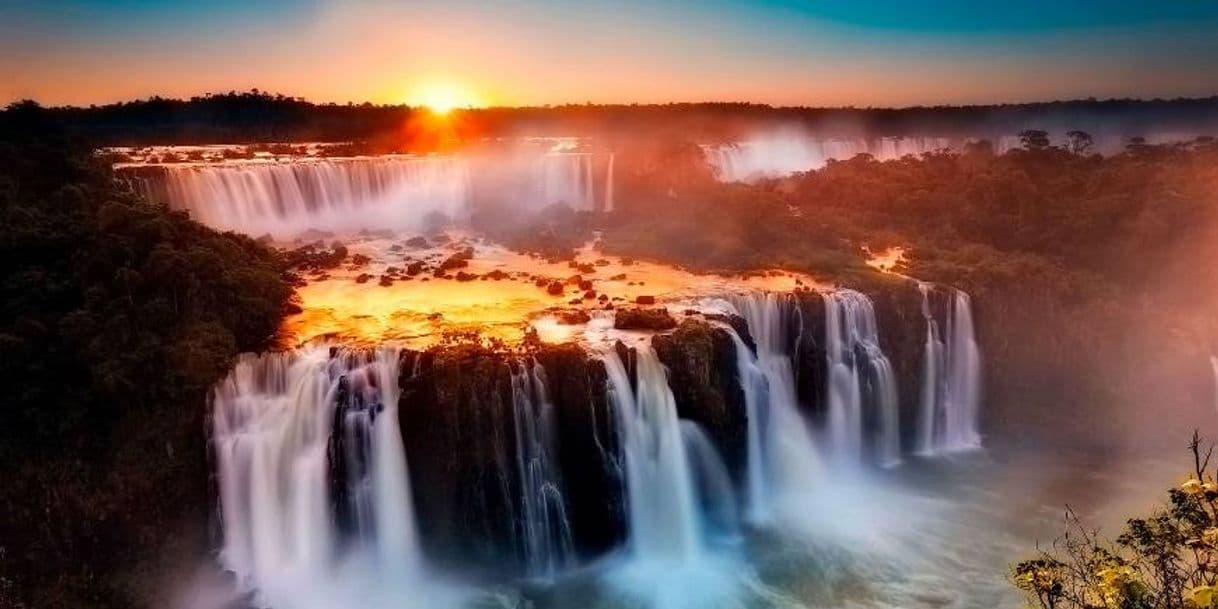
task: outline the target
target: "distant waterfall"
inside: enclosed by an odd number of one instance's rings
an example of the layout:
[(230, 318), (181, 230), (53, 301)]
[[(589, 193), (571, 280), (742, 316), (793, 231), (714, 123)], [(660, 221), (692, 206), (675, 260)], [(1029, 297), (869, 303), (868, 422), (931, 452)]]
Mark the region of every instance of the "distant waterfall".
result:
[(827, 393), (828, 415), (827, 433), (832, 456), (848, 463), (861, 461), (864, 451), (864, 408), (870, 403), (877, 427), (874, 451), (877, 462), (884, 466), (893, 466), (900, 462), (899, 408), (895, 374), (879, 343), (878, 330), (873, 304), (867, 296), (852, 290), (839, 290), (824, 294), (826, 318), (826, 346), (828, 362), (828, 382)]
[(748, 518), (755, 523), (771, 519), (772, 502), (776, 499), (809, 495), (820, 475), (820, 463), (809, 427), (799, 412), (795, 378), (789, 347), (794, 342), (790, 332), (797, 311), (787, 295), (759, 292), (734, 296), (730, 301), (746, 321), (757, 346), (756, 357), (731, 326), (723, 326), (732, 337), (735, 345), (738, 375), (744, 395), (748, 419), (747, 440), (747, 494)]
[(553, 406), (548, 397), (544, 369), (534, 360), (522, 364), (511, 375), (516, 439), (516, 462), (520, 479), (519, 505), (521, 514), (520, 535), (527, 571), (533, 577), (551, 577), (572, 564), (575, 556), (572, 534), (563, 497), (561, 476), (556, 451)]
[(605, 191), (603, 209), (604, 212), (611, 212), (615, 210), (614, 191), (614, 175), (615, 153), (610, 153), (607, 166), (606, 175)]
[(1210, 361), (1214, 378), (1214, 386), (1215, 390), (1214, 394), (1215, 398), (1215, 405), (1218, 409), (1218, 356), (1211, 356)]
[(469, 214), (469, 173), (464, 161), (453, 157), (419, 158), (387, 157), (320, 161), (251, 163), (224, 165), (165, 165), (164, 193), (170, 207), (186, 210), (197, 220), (212, 227), (255, 235), (268, 234), (284, 238), (296, 236), (309, 229), (356, 232), (365, 229), (420, 230), (428, 224), (462, 219)]
[(672, 392), (668, 385), (666, 371), (649, 344), (637, 348), (637, 390), (633, 388), (626, 366), (616, 350), (610, 349), (603, 354), (611, 402), (617, 414), (626, 478), (628, 537), (631, 551), (638, 560), (683, 563), (695, 560), (702, 550), (701, 526), (696, 508), (695, 485)]
[[(331, 353), (327, 346), (314, 346), (291, 354), (243, 355), (228, 377), (215, 388), (213, 396), (213, 428), (224, 537), (220, 561), (239, 575), (244, 584), (270, 594), (290, 581), (327, 575), (340, 555), (360, 554), (388, 576), (410, 579), (419, 573), (421, 563), (402, 438), (398, 425), (399, 353), (395, 350)], [(353, 531), (353, 539), (345, 540), (344, 530)]]
[(544, 155), (537, 160), (539, 176), (536, 183), (540, 187), (535, 196), (539, 197), (540, 206), (562, 203), (578, 211), (593, 211), (595, 207), (593, 168), (593, 155), (589, 153), (557, 152)]
[(978, 422), (981, 376), (980, 352), (975, 339), (970, 299), (963, 291), (953, 290), (944, 312), (947, 328), (945, 336), (941, 333), (930, 296), (933, 287), (922, 282), (919, 286), (922, 294), (922, 306), (927, 328), (921, 410), (917, 450), (920, 454), (929, 455), (976, 448), (981, 445)]
[(952, 147), (951, 139), (939, 137), (887, 137), (876, 139), (854, 138), (818, 138), (797, 134), (779, 134), (761, 137), (738, 143), (704, 146), (703, 151), (718, 180), (725, 182), (749, 182), (765, 178), (775, 178), (824, 167), (831, 160), (847, 160), (865, 152), (880, 161), (894, 160), (910, 155), (915, 156)]

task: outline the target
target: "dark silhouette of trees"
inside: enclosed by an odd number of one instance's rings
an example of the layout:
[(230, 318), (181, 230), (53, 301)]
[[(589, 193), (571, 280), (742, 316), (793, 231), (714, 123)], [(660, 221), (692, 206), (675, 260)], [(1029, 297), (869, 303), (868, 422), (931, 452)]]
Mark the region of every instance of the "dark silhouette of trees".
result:
[(61, 129), (57, 116), (24, 101), (0, 113), (0, 365), (0, 460), (5, 471), (0, 489), (0, 605), (16, 607), (128, 607), (155, 603), (135, 597), (125, 578), (171, 568), (176, 557), (199, 556), (207, 549), (208, 467), (204, 433), (206, 392), (240, 352), (268, 347), (292, 296), (277, 255), (250, 239), (207, 229), (180, 213), (147, 203), (121, 186), (85, 143)]

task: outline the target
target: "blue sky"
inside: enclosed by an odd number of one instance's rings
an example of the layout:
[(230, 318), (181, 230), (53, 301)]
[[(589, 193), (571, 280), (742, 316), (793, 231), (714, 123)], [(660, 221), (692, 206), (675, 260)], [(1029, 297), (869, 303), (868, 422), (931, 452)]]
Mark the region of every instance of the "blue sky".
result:
[(442, 88), (472, 103), (512, 105), (581, 102), (746, 101), (816, 105), (897, 105), (998, 102), (1081, 97), (1208, 95), (1218, 93), (1218, 1), (1200, 0), (1155, 2), (1079, 0), (1017, 2), (899, 1), (641, 2), (420, 2), (291, 0), (183, 2), (64, 0), (17, 2), (0, 0), (0, 101), (31, 97), (50, 104), (101, 103), (157, 94), (176, 96), (254, 87), (325, 101), (413, 102), (424, 91)]

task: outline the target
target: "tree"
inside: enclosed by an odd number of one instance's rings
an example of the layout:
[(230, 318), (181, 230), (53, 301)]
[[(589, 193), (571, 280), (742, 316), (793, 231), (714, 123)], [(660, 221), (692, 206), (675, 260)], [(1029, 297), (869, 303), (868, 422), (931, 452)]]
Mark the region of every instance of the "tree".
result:
[(1051, 145), (1046, 131), (1042, 130), (1029, 129), (1021, 131), (1018, 135), (1021, 144), (1026, 150), (1033, 151), (1038, 151), (1046, 149)]
[(1084, 155), (1090, 152), (1094, 145), (1093, 139), (1091, 135), (1081, 130), (1072, 130), (1067, 132), (1068, 148), (1071, 153), (1077, 155)]

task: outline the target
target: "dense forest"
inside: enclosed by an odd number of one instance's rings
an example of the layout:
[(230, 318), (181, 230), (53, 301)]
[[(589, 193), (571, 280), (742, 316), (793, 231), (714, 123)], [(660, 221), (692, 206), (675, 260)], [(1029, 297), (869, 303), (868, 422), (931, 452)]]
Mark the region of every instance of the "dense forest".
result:
[(0, 458), (4, 471), (0, 501), (0, 606), (40, 608), (166, 606), (139, 586), (141, 570), (178, 568), (176, 560), (207, 551), (208, 462), (204, 448), (205, 394), (239, 352), (267, 348), (293, 297), (277, 255), (246, 237), (215, 232), (165, 208), (147, 203), (117, 185), (109, 168), (97, 163), (87, 142), (65, 132), (56, 117), (32, 104), (17, 104), (0, 114), (0, 367)]
[[(1206, 133), (1218, 132), (1218, 97), (1188, 99), (1154, 100), (1113, 99), (981, 106), (944, 106), (897, 108), (848, 108), (775, 107), (759, 104), (731, 103), (678, 103), (654, 105), (572, 105), (513, 108), (482, 108), (457, 110), (451, 118), (463, 138), (510, 136), (595, 136), (610, 142), (628, 142), (635, 138), (686, 138), (702, 142), (737, 139), (755, 130), (775, 127), (800, 128), (826, 136), (853, 137), (919, 135), (951, 136), (1006, 135), (1031, 128), (1059, 131), (1082, 129), (1097, 135), (1107, 129), (1127, 136), (1157, 132)], [(101, 145), (127, 145), (368, 140), (390, 150), (401, 145), (404, 125), (425, 109), (403, 105), (345, 104), (315, 104), (302, 99), (256, 91), (204, 95), (187, 100), (156, 98), (100, 106), (55, 108), (56, 117)]]

